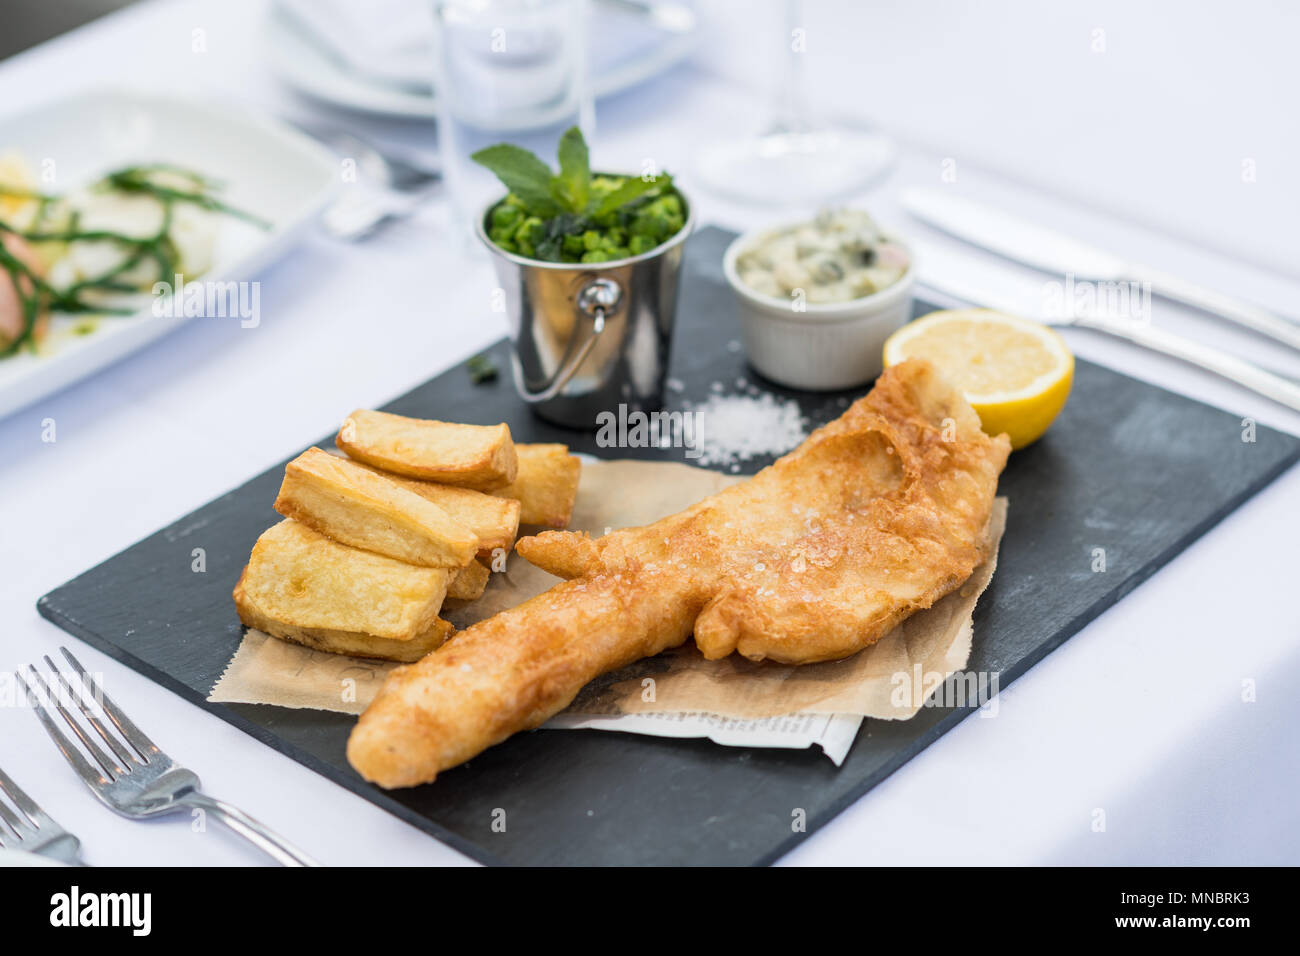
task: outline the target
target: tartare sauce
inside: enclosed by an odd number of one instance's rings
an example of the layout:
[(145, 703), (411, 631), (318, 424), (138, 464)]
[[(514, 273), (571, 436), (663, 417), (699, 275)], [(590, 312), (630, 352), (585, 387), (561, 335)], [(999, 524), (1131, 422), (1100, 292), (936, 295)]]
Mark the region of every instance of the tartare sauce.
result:
[(897, 282), (906, 272), (910, 263), (905, 249), (885, 236), (867, 213), (851, 209), (823, 210), (810, 222), (763, 234), (737, 257), (736, 270), (741, 282), (758, 293), (785, 299), (802, 294), (808, 304), (842, 303), (874, 294)]

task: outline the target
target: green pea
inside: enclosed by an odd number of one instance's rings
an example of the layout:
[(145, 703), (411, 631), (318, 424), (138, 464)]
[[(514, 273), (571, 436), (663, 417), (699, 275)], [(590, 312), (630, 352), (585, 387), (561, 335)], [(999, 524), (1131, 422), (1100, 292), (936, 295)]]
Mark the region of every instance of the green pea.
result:
[(522, 212), (519, 208), (505, 204), (500, 204), (492, 211), (491, 218), (492, 226), (507, 230), (517, 225), (522, 216)]

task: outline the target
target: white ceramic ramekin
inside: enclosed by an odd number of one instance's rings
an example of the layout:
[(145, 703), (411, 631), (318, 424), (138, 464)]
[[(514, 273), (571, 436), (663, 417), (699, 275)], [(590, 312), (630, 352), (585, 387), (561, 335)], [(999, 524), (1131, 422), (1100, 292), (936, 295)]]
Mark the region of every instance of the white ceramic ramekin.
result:
[(871, 382), (882, 372), (884, 340), (910, 319), (916, 266), (913, 250), (890, 233), (890, 241), (903, 247), (910, 261), (906, 272), (896, 283), (874, 294), (842, 303), (802, 304), (797, 310), (795, 302), (762, 294), (745, 285), (736, 272), (736, 257), (774, 227), (768, 227), (743, 234), (731, 243), (723, 257), (724, 274), (738, 300), (742, 324), (742, 340), (750, 362), (762, 375), (788, 387), (817, 391), (849, 388)]

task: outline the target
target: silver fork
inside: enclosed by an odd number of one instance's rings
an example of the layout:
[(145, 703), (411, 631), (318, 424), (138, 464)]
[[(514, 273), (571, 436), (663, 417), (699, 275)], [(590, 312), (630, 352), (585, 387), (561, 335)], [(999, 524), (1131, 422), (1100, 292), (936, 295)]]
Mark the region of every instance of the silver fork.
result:
[(0, 769), (0, 790), (14, 804), (12, 809), (0, 799), (0, 848), (34, 853), (69, 864), (83, 865), (79, 855), (80, 842), (76, 836), (65, 830), (38, 806), (4, 771)]
[[(114, 703), (66, 647), (59, 648), (79, 678), (77, 688), (47, 655), (43, 659), (88, 723), (109, 750), (102, 748), (63, 704), (34, 666), (29, 666), (30, 675), (45, 694), (45, 702), (38, 697), (20, 672), (19, 676), (38, 717), (60, 751), (89, 788), (107, 806), (130, 819), (146, 819), (198, 809), (209, 814), (286, 866), (319, 866), (317, 862), (237, 808), (201, 793), (199, 777), (189, 770), (179, 766), (152, 741)], [(97, 765), (98, 770), (60, 729), (49, 710), (52, 705)], [(92, 707), (85, 692), (87, 688), (122, 739), (110, 732)]]

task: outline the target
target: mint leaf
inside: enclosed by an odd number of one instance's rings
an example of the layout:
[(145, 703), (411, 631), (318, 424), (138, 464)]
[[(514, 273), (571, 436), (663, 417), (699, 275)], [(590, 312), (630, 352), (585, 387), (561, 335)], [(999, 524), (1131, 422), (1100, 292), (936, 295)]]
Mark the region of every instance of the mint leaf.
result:
[(591, 176), (588, 148), (580, 128), (574, 126), (567, 130), (560, 139), (558, 150), (560, 173), (552, 185), (557, 198), (570, 212), (579, 213), (585, 209), (588, 201)]
[(484, 148), (471, 155), (471, 159), (493, 172), (511, 193), (520, 199), (528, 213), (545, 219), (562, 211), (551, 192), (552, 170), (532, 153), (515, 145), (502, 143)]
[(610, 213), (639, 197), (662, 187), (666, 189), (671, 186), (672, 178), (667, 174), (661, 174), (653, 179), (647, 180), (637, 177), (632, 177), (625, 180), (616, 188), (605, 196), (592, 211), (592, 215), (599, 216)]

